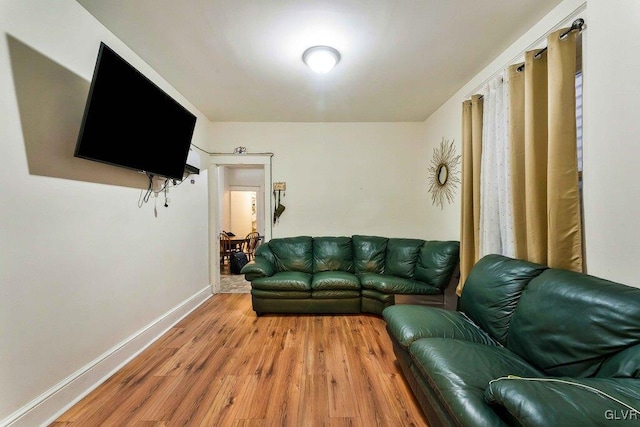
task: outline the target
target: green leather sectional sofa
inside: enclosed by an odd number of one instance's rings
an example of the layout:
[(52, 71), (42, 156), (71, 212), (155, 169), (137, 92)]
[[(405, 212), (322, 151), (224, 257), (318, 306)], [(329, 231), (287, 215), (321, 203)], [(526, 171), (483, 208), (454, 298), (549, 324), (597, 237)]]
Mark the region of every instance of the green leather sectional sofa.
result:
[(418, 239), (406, 239), (356, 235), (351, 237), (314, 237), (304, 236), (274, 239), (256, 248), (255, 257), (240, 271), (251, 284), (252, 304), (257, 316), (266, 313), (357, 313), (364, 312), (380, 314), (384, 308), (394, 304), (396, 294), (436, 296), (435, 304), (455, 309), (456, 297), (453, 281), (457, 281), (456, 272), (459, 265), (459, 242), (426, 241)]
[(431, 426), (609, 426), (639, 426), (640, 420), (640, 289), (626, 286), (583, 274), (556, 269), (496, 255), (490, 255), (481, 259), (471, 271), (459, 302), (459, 312), (414, 305), (396, 305), (385, 309), (383, 313), (398, 361)]

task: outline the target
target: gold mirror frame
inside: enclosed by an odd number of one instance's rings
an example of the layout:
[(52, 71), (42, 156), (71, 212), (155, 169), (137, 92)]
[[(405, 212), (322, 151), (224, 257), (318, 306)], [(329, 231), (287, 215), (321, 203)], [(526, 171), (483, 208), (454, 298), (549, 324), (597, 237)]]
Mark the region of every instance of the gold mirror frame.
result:
[(432, 199), (432, 204), (438, 205), (443, 209), (445, 199), (450, 205), (454, 200), (455, 190), (460, 182), (458, 167), (462, 156), (456, 154), (454, 142), (443, 138), (439, 147), (435, 148), (429, 169), (429, 189)]

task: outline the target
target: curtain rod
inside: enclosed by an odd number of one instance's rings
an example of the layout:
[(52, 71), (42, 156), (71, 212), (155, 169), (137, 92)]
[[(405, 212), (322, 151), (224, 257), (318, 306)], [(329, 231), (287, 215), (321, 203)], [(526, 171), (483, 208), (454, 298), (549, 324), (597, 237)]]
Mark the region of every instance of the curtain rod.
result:
[(496, 70), (488, 77), (478, 84), (466, 94), (465, 99), (470, 97), (474, 94), (478, 93), (486, 84), (497, 76), (503, 74), (507, 67), (516, 63), (521, 62), (521, 59), (526, 52), (545, 41), (549, 34), (559, 29), (566, 27), (568, 22), (578, 19), (581, 14), (585, 12), (587, 4), (587, 0), (584, 0), (573, 10), (565, 15), (563, 19), (558, 19), (555, 24), (528, 46)]
[[(582, 32), (585, 22), (583, 18), (579, 18), (572, 22), (571, 27), (564, 32), (560, 34), (559, 38), (562, 40), (569, 34), (573, 31), (577, 31)], [(542, 55), (548, 48), (548, 46), (546, 46), (539, 50), (534, 56), (535, 59), (539, 59)], [(516, 69), (517, 72), (522, 72), (526, 66), (523, 64)]]

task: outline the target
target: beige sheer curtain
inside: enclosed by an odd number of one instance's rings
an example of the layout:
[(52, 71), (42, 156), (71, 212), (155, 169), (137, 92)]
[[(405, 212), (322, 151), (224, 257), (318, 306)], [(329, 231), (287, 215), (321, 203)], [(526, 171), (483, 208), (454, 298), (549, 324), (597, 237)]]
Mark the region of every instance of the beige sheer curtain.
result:
[(571, 32), (561, 39), (565, 29), (550, 34), (547, 41), (548, 49), (536, 58), (538, 51), (526, 52), (523, 72), (518, 72), (519, 64), (509, 68), (508, 73), (510, 100), (509, 116), (511, 148), (511, 163), (516, 251), (517, 257), (553, 267), (582, 271), (582, 240), (576, 145), (575, 88), (576, 58), (576, 31)]
[(480, 194), (480, 174), (482, 143), (483, 119), (483, 100), (481, 95), (474, 95), (471, 100), (465, 101), (463, 105), (462, 136), (462, 181), (461, 190), (462, 194), (461, 221), (460, 280), (456, 292), (460, 295), (469, 272), (478, 259), (479, 253)]
[[(523, 72), (516, 71), (522, 64), (511, 66), (507, 72), (509, 99), (509, 134), (515, 249), (516, 257), (559, 268), (582, 271), (582, 238), (576, 145), (575, 88), (576, 58), (576, 31), (569, 32), (561, 39), (567, 28), (549, 34), (547, 50), (535, 58), (540, 51), (526, 52)], [(469, 272), (479, 257), (480, 176), (483, 105), (481, 95), (475, 95), (463, 104), (462, 143), (462, 177), (460, 281), (456, 291), (460, 295)]]

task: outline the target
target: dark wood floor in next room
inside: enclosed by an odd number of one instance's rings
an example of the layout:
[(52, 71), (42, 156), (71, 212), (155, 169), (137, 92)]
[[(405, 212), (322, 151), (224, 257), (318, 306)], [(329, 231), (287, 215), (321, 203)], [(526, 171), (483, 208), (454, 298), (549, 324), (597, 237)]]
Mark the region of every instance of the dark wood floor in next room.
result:
[(397, 365), (383, 319), (373, 315), (299, 316), (265, 315), (259, 318), (252, 312), (250, 294), (218, 294), (211, 298), (103, 384), (60, 417), (52, 426), (344, 426), (425, 426), (426, 422)]

